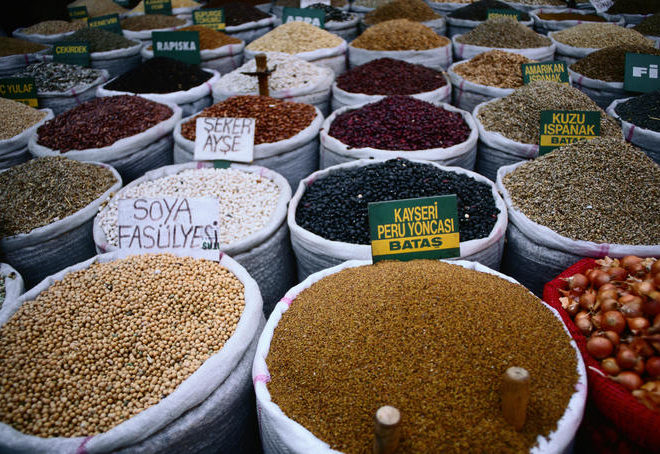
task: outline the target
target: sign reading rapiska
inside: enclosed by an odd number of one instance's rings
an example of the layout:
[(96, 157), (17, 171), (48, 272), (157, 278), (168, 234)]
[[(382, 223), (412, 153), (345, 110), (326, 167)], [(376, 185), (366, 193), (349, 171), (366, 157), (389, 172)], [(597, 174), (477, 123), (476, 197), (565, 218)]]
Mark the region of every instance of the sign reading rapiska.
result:
[(545, 154), (556, 148), (579, 141), (592, 139), (600, 135), (600, 112), (596, 111), (559, 111), (548, 110), (541, 111), (540, 122), (540, 128), (539, 155)]
[(201, 60), (199, 40), (199, 31), (165, 31), (163, 32), (152, 32), (152, 47), (155, 57), (161, 56), (176, 59), (185, 63), (192, 64), (200, 64)]
[(460, 256), (460, 245), (457, 200), (456, 195), (441, 196), (370, 203), (368, 207), (373, 263), (382, 260), (391, 260), (434, 259), (456, 257)]

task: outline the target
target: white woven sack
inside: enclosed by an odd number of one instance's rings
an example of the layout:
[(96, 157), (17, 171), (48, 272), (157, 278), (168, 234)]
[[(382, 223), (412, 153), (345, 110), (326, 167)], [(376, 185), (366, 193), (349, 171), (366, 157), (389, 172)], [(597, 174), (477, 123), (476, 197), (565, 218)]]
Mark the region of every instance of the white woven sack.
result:
[[(479, 25), (480, 25), (485, 21), (472, 20), (455, 18), (451, 17), (447, 17), (448, 37), (451, 38), (457, 35), (461, 35), (469, 32), (473, 29)], [(518, 21), (523, 25), (532, 28), (533, 23), (532, 19), (525, 21)]]
[(617, 14), (613, 15), (605, 12), (600, 14), (600, 15), (604, 17), (608, 22), (617, 23), (622, 19), (626, 25), (637, 25), (647, 18), (653, 14)]
[[(238, 44), (230, 44), (214, 49), (204, 49), (200, 50), (200, 56), (201, 60), (200, 67), (215, 71), (222, 75), (232, 71), (240, 66), (243, 62), (243, 52), (245, 45), (245, 41)], [(154, 57), (153, 49), (148, 49), (149, 46), (144, 46), (141, 51), (142, 60), (145, 61)]]
[(554, 43), (549, 46), (544, 46), (542, 47), (521, 49), (509, 48), (487, 47), (461, 43), (456, 40), (463, 35), (456, 35), (451, 38), (452, 40), (454, 55), (456, 61), (469, 59), (481, 53), (493, 50), (499, 50), (519, 54), (538, 61), (548, 61), (553, 60), (556, 47)]
[[(263, 167), (232, 164), (231, 168), (251, 173), (255, 173), (276, 183), (280, 191), (277, 205), (267, 224), (260, 230), (236, 242), (222, 246), (222, 251), (244, 266), (259, 286), (264, 303), (264, 311), (267, 316), (279, 299), (295, 281), (295, 265), (289, 241), (288, 227), (286, 223), (287, 206), (291, 198), (291, 189), (287, 181), (279, 174)], [(187, 169), (213, 168), (213, 162), (190, 162), (183, 164), (165, 166), (149, 172), (127, 185), (114, 195), (110, 202), (118, 200), (125, 191), (142, 183), (177, 174)], [(97, 253), (117, 251), (117, 247), (108, 243), (105, 233), (99, 222), (100, 218), (98, 214), (94, 219), (93, 228), (93, 237)], [(108, 211), (107, 205), (99, 213)]]
[[(349, 106), (362, 105), (376, 102), (386, 97), (383, 95), (370, 95), (359, 93), (348, 92), (338, 87), (336, 81), (332, 85), (332, 112), (344, 107)], [(411, 97), (425, 101), (439, 106), (446, 103), (450, 102), (452, 91), (452, 85), (446, 73), (443, 73), (443, 78), (447, 81), (445, 85), (434, 90), (410, 95)]]
[(110, 82), (98, 87), (96, 95), (100, 97), (124, 95), (136, 95), (157, 102), (165, 104), (176, 104), (181, 110), (181, 116), (187, 116), (196, 113), (211, 105), (212, 101), (211, 91), (213, 85), (221, 78), (217, 71), (208, 69), (203, 69), (203, 71), (213, 74), (211, 78), (199, 85), (184, 91), (180, 91), (169, 93), (135, 93), (111, 90), (104, 87)]
[(75, 31), (71, 31), (63, 33), (49, 34), (43, 34), (33, 33), (34, 34), (23, 33), (26, 27), (22, 27), (17, 29), (12, 32), (12, 36), (15, 38), (45, 44), (51, 45), (75, 33)]
[(48, 48), (35, 53), (27, 54), (19, 54), (0, 57), (0, 77), (10, 77), (14, 74), (21, 71), (27, 66), (34, 63), (49, 61), (49, 53), (52, 49)]
[(660, 132), (655, 131), (636, 126), (629, 122), (621, 119), (615, 110), (617, 105), (626, 101), (632, 98), (625, 98), (613, 101), (607, 108), (607, 113), (621, 122), (623, 136), (625, 140), (640, 148), (643, 151), (657, 163), (660, 165)]
[[(432, 29), (434, 32), (440, 36), (445, 36), (447, 29), (447, 22), (445, 17), (441, 17), (427, 21), (421, 21), (420, 23), (425, 26)], [(365, 30), (377, 24), (369, 24), (362, 20), (360, 24), (363, 30)]]
[(26, 233), (0, 238), (0, 254), (5, 262), (9, 263), (20, 272), (27, 286), (31, 287), (46, 277), (80, 261), (86, 260), (95, 254), (92, 236), (92, 227), (93, 219), (101, 204), (122, 186), (122, 180), (118, 172), (107, 164), (92, 162), (111, 170), (117, 181), (100, 196), (85, 207), (66, 217)]
[(460, 64), (466, 63), (466, 61), (460, 61), (452, 64), (448, 69), (447, 73), (453, 87), (452, 94), (453, 104), (459, 108), (467, 111), (472, 112), (477, 105), (490, 100), (507, 96), (513, 93), (514, 89), (501, 88), (497, 87), (493, 87), (475, 83), (467, 80), (455, 72), (454, 68)]
[(140, 51), (143, 43), (139, 40), (134, 40), (136, 45), (125, 48), (117, 49), (104, 52), (92, 52), (90, 55), (90, 66), (95, 69), (103, 69), (108, 71), (110, 77), (115, 77), (128, 71), (139, 65), (141, 61)]
[[(250, 164), (268, 168), (284, 176), (292, 187), (297, 187), (299, 181), (318, 168), (318, 141), (319, 130), (323, 122), (323, 114), (316, 108), (316, 116), (309, 126), (291, 138), (272, 143), (258, 144), (254, 146), (254, 161)], [(194, 117), (194, 115), (178, 121), (174, 129), (174, 163), (178, 164), (193, 161), (194, 155), (194, 141), (189, 140), (181, 135), (181, 125)]]
[[(24, 283), (20, 274), (12, 267), (8, 264), (4, 263), (0, 263), (0, 279), (3, 279), (5, 291), (4, 301), (11, 301), (17, 299), (24, 291)], [(5, 303), (0, 301), (0, 311)]]
[(657, 36), (645, 35), (646, 38), (651, 39), (655, 43), (654, 47), (656, 48), (660, 48), (660, 36)]
[(626, 96), (628, 92), (623, 89), (623, 82), (609, 82), (593, 79), (576, 72), (568, 67), (568, 72), (571, 79), (571, 85), (584, 93), (600, 107), (604, 110), (616, 99), (620, 99)]
[(452, 12), (467, 5), (464, 3), (442, 2), (436, 2), (432, 0), (426, 0), (426, 2), (431, 8), (436, 13), (444, 16), (448, 16)]
[[(303, 280), (308, 276), (319, 271), (336, 265), (346, 260), (366, 260), (371, 258), (371, 245), (362, 245), (328, 240), (301, 227), (296, 221), (296, 213), (298, 205), (307, 187), (317, 180), (321, 179), (334, 172), (368, 165), (385, 161), (381, 159), (370, 160), (362, 159), (341, 164), (315, 172), (301, 181), (289, 204), (287, 220), (291, 234), (291, 241), (296, 259), (299, 280)], [(490, 185), (495, 203), (500, 212), (495, 225), (489, 235), (485, 238), (466, 241), (460, 243), (460, 258), (469, 260), (478, 261), (492, 268), (499, 269), (504, 243), (504, 234), (508, 224), (506, 208), (493, 183), (482, 176), (463, 168), (442, 166), (434, 162), (415, 160), (410, 161), (432, 165), (440, 169), (470, 176), (476, 180)]]
[(224, 32), (225, 33), (241, 40), (248, 44), (267, 33), (273, 29), (276, 17), (271, 15), (270, 17), (262, 19), (258, 21), (249, 22), (235, 26), (226, 26)]
[(535, 9), (541, 8), (549, 12), (560, 9), (565, 8), (565, 6), (551, 5), (544, 5), (525, 3), (521, 3), (510, 1), (505, 1), (503, 2), (507, 4), (511, 7), (518, 10), (523, 11), (528, 13)]
[(362, 159), (373, 159), (384, 160), (399, 157), (413, 160), (417, 159), (436, 163), (442, 165), (461, 167), (467, 169), (473, 169), (475, 164), (478, 133), (474, 120), (469, 112), (465, 111), (444, 103), (438, 106), (452, 112), (457, 112), (461, 114), (470, 129), (470, 133), (466, 141), (447, 148), (436, 148), (424, 150), (409, 151), (401, 150), (383, 150), (370, 147), (356, 148), (348, 146), (337, 139), (329, 135), (330, 126), (337, 116), (349, 111), (360, 109), (369, 103), (347, 106), (334, 111), (324, 122), (320, 134), (320, 168), (325, 169), (340, 164)]
[(353, 68), (374, 60), (382, 58), (391, 58), (405, 61), (409, 63), (418, 64), (437, 70), (445, 70), (452, 64), (452, 48), (450, 42), (447, 45), (436, 48), (425, 50), (385, 51), (378, 51), (359, 48), (349, 45), (348, 47), (349, 67)]
[(340, 21), (327, 21), (324, 26), (325, 30), (338, 36), (348, 42), (352, 41), (358, 36), (359, 32), (360, 17), (356, 13), (351, 13), (351, 19), (342, 22)]
[[(106, 147), (81, 150), (71, 150), (64, 154), (68, 158), (84, 162), (91, 161), (105, 162), (113, 166), (122, 176), (123, 180), (127, 183), (140, 176), (147, 171), (172, 163), (172, 130), (181, 117), (181, 108), (174, 104), (162, 103), (167, 105), (174, 111), (169, 118), (140, 133), (130, 137), (123, 138)], [(37, 143), (39, 135), (35, 134), (30, 139), (28, 145), (31, 154), (36, 157), (51, 156), (58, 156), (62, 155), (59, 150), (54, 150)]]
[(37, 129), (47, 121), (54, 118), (53, 110), (47, 108), (39, 110), (46, 111), (46, 116), (38, 122), (23, 131), (19, 134), (9, 139), (0, 140), (0, 169), (5, 169), (27, 161), (31, 158), (28, 148), (28, 143), (31, 137), (36, 134)]
[(556, 60), (564, 61), (569, 65), (583, 58), (589, 54), (599, 50), (598, 48), (581, 48), (565, 44), (556, 40), (553, 36), (556, 32), (549, 32), (547, 36), (548, 36), (556, 47)]
[(184, 24), (173, 27), (145, 30), (135, 31), (131, 30), (123, 29), (122, 30), (123, 35), (128, 39), (139, 41), (148, 46), (152, 43), (152, 32), (157, 31), (175, 31), (175, 30), (193, 25), (192, 20), (188, 19)]
[[(266, 454), (334, 454), (338, 453), (300, 424), (287, 416), (276, 403), (272, 401), (267, 385), (271, 378), (266, 362), (275, 330), (283, 315), (301, 292), (326, 277), (345, 269), (372, 264), (370, 260), (351, 260), (314, 274), (287, 292), (286, 296), (279, 302), (268, 321), (259, 339), (252, 372), (257, 401), (257, 411), (263, 448)], [(585, 366), (575, 341), (571, 339), (570, 344), (576, 353), (578, 381), (564, 413), (558, 421), (556, 430), (547, 437), (537, 436), (538, 445), (529, 451), (533, 454), (570, 452), (575, 434), (582, 420), (587, 398), (587, 379)], [(513, 279), (478, 263), (460, 260), (452, 263), (474, 270), (494, 275), (513, 283), (518, 283)], [(561, 317), (556, 310), (544, 303), (545, 307), (561, 321)], [(570, 334), (562, 322), (567, 335), (570, 339)]]
[(518, 163), (499, 168), (497, 176), (497, 187), (505, 201), (510, 221), (508, 229), (506, 250), (504, 254), (503, 271), (518, 280), (537, 295), (542, 294), (544, 284), (552, 279), (563, 270), (585, 257), (622, 257), (626, 255), (635, 255), (643, 257), (660, 255), (660, 245), (630, 245), (598, 243), (567, 238), (548, 228), (533, 221), (515, 207), (509, 193), (503, 183), (503, 177), (524, 163)]
[[(560, 13), (567, 13), (587, 15), (587, 14), (594, 15), (594, 11), (580, 9), (566, 8), (553, 8), (549, 9), (541, 8), (530, 11), (529, 13), (533, 20), (534, 24), (534, 28), (538, 33), (547, 34), (550, 32), (563, 30), (584, 23), (595, 23), (591, 21), (573, 20), (552, 20), (542, 19), (537, 15), (547, 13), (557, 14)], [(624, 22), (621, 17), (618, 21), (612, 22), (623, 27)]]
[[(0, 422), (0, 451), (20, 453), (42, 452), (68, 454), (77, 453), (99, 454), (112, 452), (124, 448), (123, 452), (155, 453), (168, 452), (186, 453), (199, 452), (255, 452), (236, 449), (237, 438), (250, 429), (254, 413), (252, 405), (252, 393), (246, 390), (246, 385), (250, 379), (250, 364), (253, 358), (255, 344), (264, 322), (262, 311), (262, 301), (257, 284), (242, 266), (225, 254), (221, 258), (220, 263), (235, 275), (244, 285), (245, 306), (234, 333), (219, 352), (210, 357), (169, 395), (156, 404), (103, 433), (88, 437), (58, 438), (45, 438), (24, 434)], [(6, 302), (0, 314), (0, 325), (5, 324), (24, 302), (35, 299), (40, 293), (71, 272), (88, 268), (93, 263), (103, 263), (119, 259), (119, 254), (115, 252), (96, 256), (67, 268), (47, 278), (17, 299)]]
[[(333, 48), (324, 48), (313, 51), (305, 52), (294, 54), (297, 57), (309, 62), (332, 69), (337, 76), (345, 72), (347, 68), (346, 62), (347, 44), (345, 40), (342, 40), (341, 44)], [(253, 51), (245, 47), (244, 56), (245, 61), (252, 59), (258, 54), (263, 53), (262, 51)]]
[(476, 171), (494, 182), (497, 177), (497, 172), (500, 167), (523, 161), (530, 160), (538, 156), (539, 145), (535, 144), (528, 144), (514, 141), (497, 132), (486, 130), (478, 117), (479, 112), (485, 105), (496, 100), (492, 100), (480, 104), (476, 106), (473, 112), (473, 117), (478, 129), (479, 137), (477, 153)]
[(99, 86), (109, 80), (109, 74), (107, 70), (101, 69), (101, 74), (92, 82), (88, 84), (80, 84), (64, 91), (59, 92), (37, 91), (38, 100), (41, 107), (51, 109), (55, 115), (57, 115), (79, 105), (96, 97), (96, 91)]
[[(273, 4), (270, 10), (271, 14), (275, 15), (279, 22), (276, 26), (281, 25), (281, 21), (283, 13), (284, 6)], [(336, 8), (346, 12), (349, 11), (350, 6), (349, 5), (348, 0), (347, 1), (346, 5), (340, 7), (336, 7)]]

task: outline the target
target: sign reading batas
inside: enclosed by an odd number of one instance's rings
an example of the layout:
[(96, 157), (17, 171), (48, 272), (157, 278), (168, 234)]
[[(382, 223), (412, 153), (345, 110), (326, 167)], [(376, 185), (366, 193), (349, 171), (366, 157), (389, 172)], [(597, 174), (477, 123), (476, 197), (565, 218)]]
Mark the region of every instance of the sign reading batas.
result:
[(196, 119), (196, 136), (194, 150), (194, 160), (202, 160), (244, 162), (252, 162), (254, 153), (254, 141), (256, 122), (256, 118), (223, 118), (201, 117)]
[(539, 156), (547, 153), (559, 147), (583, 140), (590, 140), (600, 135), (600, 112), (596, 111), (559, 111), (548, 110), (541, 111), (540, 122), (540, 139)]
[(324, 28), (325, 18), (325, 12), (319, 9), (301, 8), (292, 8), (286, 7), (283, 9), (282, 20), (284, 24), (296, 21), (300, 21), (305, 22), (320, 28)]
[(30, 77), (14, 78), (0, 78), (0, 96), (9, 99), (23, 103), (31, 107), (37, 108), (38, 106), (37, 92), (34, 78)]
[(52, 51), (53, 53), (53, 60), (54, 62), (71, 64), (81, 66), (88, 67), (90, 64), (90, 60), (89, 43), (85, 41), (63, 41), (54, 43)]
[(199, 31), (172, 31), (168, 32), (152, 32), (152, 47), (154, 54), (154, 58), (159, 56), (173, 58), (189, 64), (200, 64), (201, 60), (199, 42)]
[(557, 83), (569, 84), (569, 77), (567, 69), (566, 62), (560, 61), (549, 61), (551, 62), (529, 63), (524, 63), (521, 65), (524, 85), (538, 80), (558, 82)]
[(460, 256), (460, 245), (457, 200), (456, 195), (440, 196), (370, 203), (368, 204), (372, 257), (374, 263), (381, 260), (393, 260), (434, 259), (456, 257)]
[(214, 9), (209, 9), (197, 10), (193, 11), (193, 23), (196, 25), (200, 25), (205, 26), (217, 31), (221, 31), (225, 29), (225, 25), (224, 10), (221, 8)]

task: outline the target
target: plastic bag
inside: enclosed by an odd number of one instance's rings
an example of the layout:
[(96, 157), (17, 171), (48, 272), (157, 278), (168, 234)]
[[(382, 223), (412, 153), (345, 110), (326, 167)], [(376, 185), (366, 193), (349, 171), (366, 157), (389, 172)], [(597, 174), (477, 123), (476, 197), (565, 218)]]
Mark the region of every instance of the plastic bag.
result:
[(591, 98), (600, 108), (605, 109), (616, 99), (624, 98), (627, 94), (623, 87), (624, 82), (609, 82), (593, 79), (576, 72), (569, 68), (568, 71), (573, 86), (581, 91)]
[(28, 148), (28, 143), (31, 137), (36, 133), (37, 129), (47, 121), (55, 117), (51, 109), (40, 109), (46, 112), (46, 116), (38, 122), (23, 131), (19, 134), (9, 139), (4, 140), (0, 140), (0, 169), (5, 169), (28, 161), (31, 157)]
[(460, 64), (466, 63), (466, 61), (461, 61), (452, 64), (448, 69), (447, 73), (453, 87), (452, 103), (459, 108), (467, 111), (471, 113), (478, 104), (497, 98), (501, 98), (513, 93), (514, 89), (494, 87), (478, 84), (467, 80), (455, 72), (455, 67)]
[(420, 64), (436, 70), (445, 70), (452, 64), (452, 49), (449, 42), (447, 45), (436, 48), (425, 50), (385, 51), (378, 51), (359, 48), (349, 45), (348, 49), (349, 64), (351, 68), (355, 67), (380, 58), (391, 58), (404, 61), (415, 64)]
[(554, 43), (549, 46), (519, 49), (509, 48), (487, 47), (468, 44), (463, 44), (457, 41), (460, 35), (456, 35), (451, 38), (455, 57), (457, 61), (469, 59), (481, 53), (493, 50), (499, 50), (519, 54), (538, 61), (548, 61), (553, 60), (556, 47)]
[[(200, 67), (215, 71), (221, 75), (232, 71), (240, 66), (243, 62), (243, 51), (245, 46), (244, 42), (237, 44), (230, 44), (214, 49), (204, 49), (200, 50), (201, 63)], [(154, 54), (152, 49), (148, 49), (149, 46), (144, 46), (141, 51), (141, 55), (144, 61), (153, 58)]]
[(636, 126), (629, 122), (621, 119), (615, 110), (617, 105), (632, 98), (616, 99), (607, 108), (607, 113), (621, 122), (622, 130), (624, 139), (629, 142), (638, 147), (656, 162), (660, 165), (660, 132), (655, 131)]
[[(347, 44), (344, 40), (341, 44), (333, 48), (323, 48), (312, 51), (299, 53), (294, 55), (299, 58), (318, 65), (327, 67), (333, 70), (337, 76), (346, 71), (347, 67), (346, 62)], [(246, 61), (255, 58), (256, 54), (264, 53), (261, 51), (253, 51), (247, 48), (244, 50), (244, 57)]]
[(99, 70), (101, 73), (98, 78), (89, 84), (81, 84), (61, 92), (38, 91), (37, 94), (40, 107), (51, 109), (55, 115), (57, 115), (79, 105), (96, 97), (96, 91), (99, 86), (109, 80), (109, 74), (107, 70)]

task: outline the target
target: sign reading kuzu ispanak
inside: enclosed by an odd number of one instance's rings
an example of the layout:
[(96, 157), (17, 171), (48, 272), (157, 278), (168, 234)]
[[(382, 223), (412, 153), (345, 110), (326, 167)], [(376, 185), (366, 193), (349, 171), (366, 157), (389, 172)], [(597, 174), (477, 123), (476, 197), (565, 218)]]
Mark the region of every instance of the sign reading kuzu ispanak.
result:
[(321, 28), (324, 28), (325, 18), (325, 12), (319, 9), (301, 8), (295, 8), (283, 7), (282, 22), (284, 24), (296, 21), (302, 21)]
[(189, 64), (200, 64), (201, 61), (199, 43), (199, 31), (171, 31), (169, 32), (152, 32), (152, 46), (155, 58), (161, 56), (176, 59)]
[(596, 111), (562, 111), (547, 110), (541, 111), (540, 120), (540, 140), (539, 155), (545, 154), (556, 148), (570, 144), (579, 141), (592, 139), (600, 135), (600, 112)]
[(434, 259), (456, 257), (460, 256), (460, 245), (457, 202), (456, 195), (441, 196), (369, 203), (368, 208), (373, 263), (383, 260), (393, 260)]
[(20, 102), (35, 108), (38, 108), (38, 102), (36, 86), (34, 78), (30, 77), (19, 78), (13, 77), (15, 78), (0, 78), (0, 97), (11, 99), (15, 101)]
[(545, 81), (549, 81), (566, 84), (570, 83), (566, 63), (567, 62), (559, 61), (548, 61), (550, 62), (530, 63), (525, 63), (521, 65), (524, 84), (540, 80)]
[(52, 54), (54, 62), (71, 64), (81, 66), (88, 67), (90, 64), (90, 60), (89, 43), (85, 41), (61, 41), (53, 44)]

